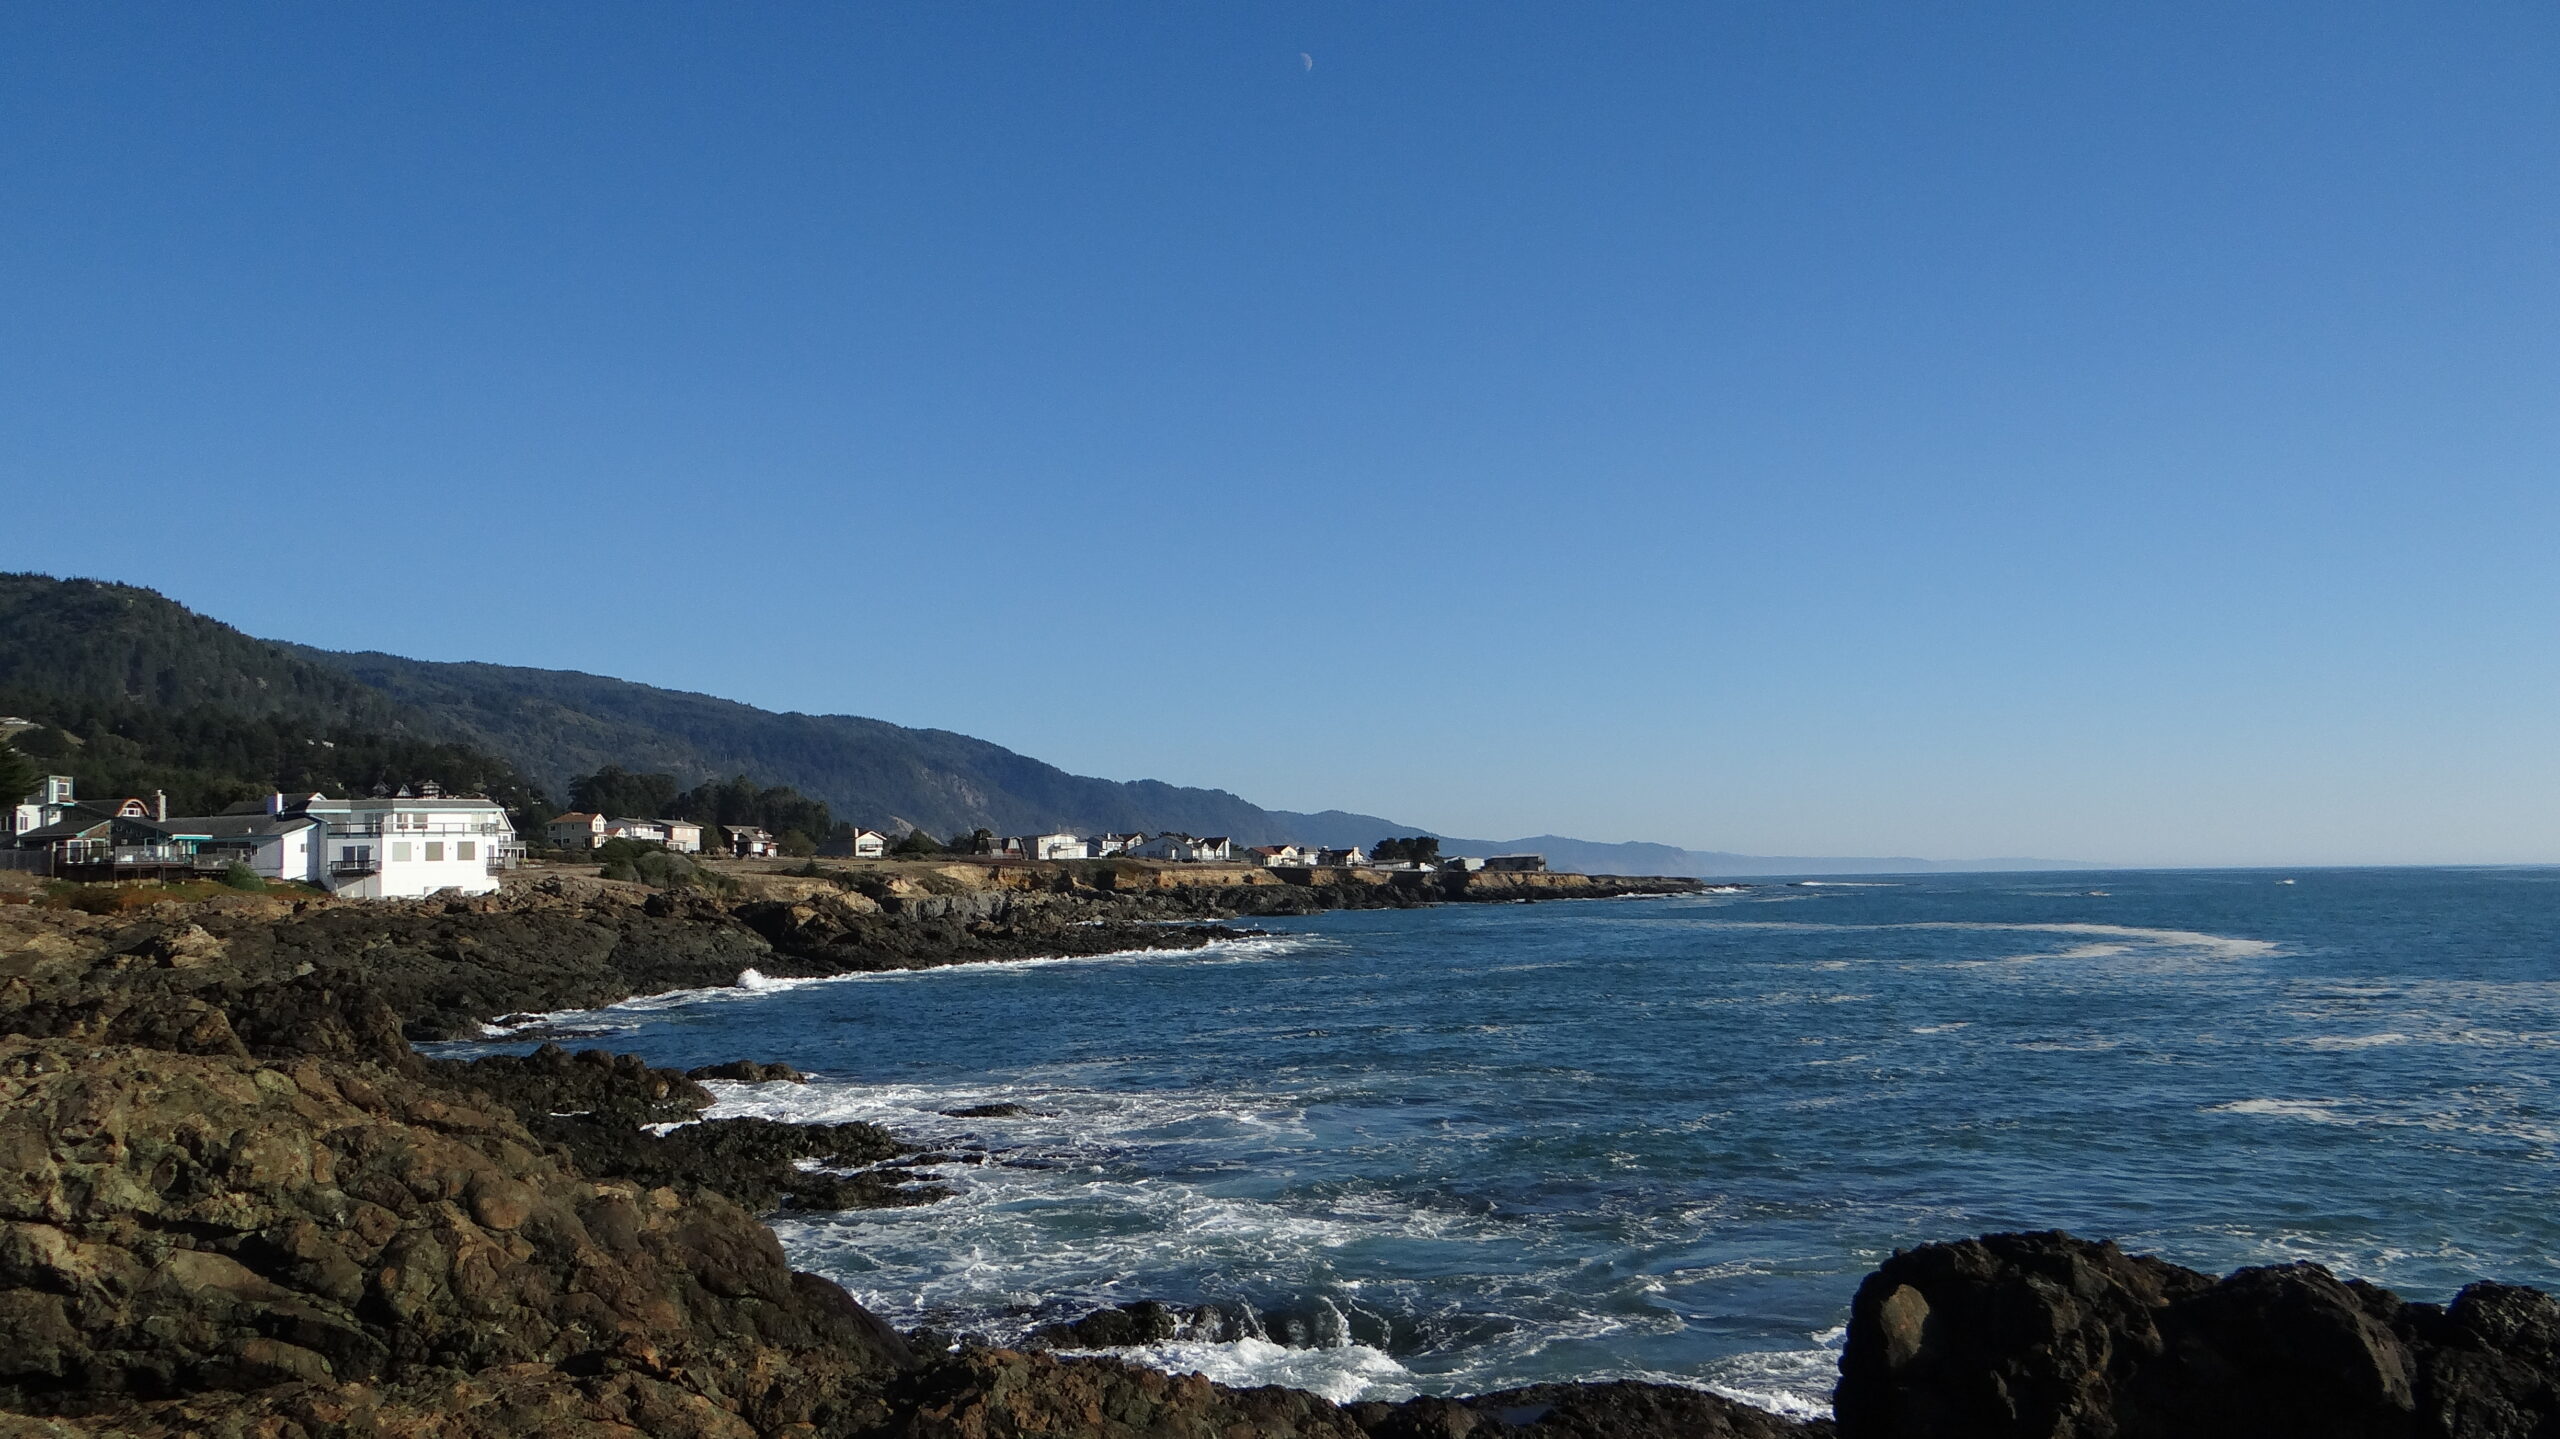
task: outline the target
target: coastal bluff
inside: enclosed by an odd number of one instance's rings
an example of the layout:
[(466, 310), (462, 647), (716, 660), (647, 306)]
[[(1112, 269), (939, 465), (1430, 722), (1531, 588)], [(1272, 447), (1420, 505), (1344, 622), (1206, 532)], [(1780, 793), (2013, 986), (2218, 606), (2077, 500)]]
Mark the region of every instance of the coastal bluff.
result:
[[(2266, 1435), (2519, 1439), (2560, 1433), (2560, 1307), (2540, 1291), (2484, 1282), (2437, 1307), (2303, 1265), (2210, 1276), (2063, 1234), (1989, 1235), (1895, 1254), (1856, 1293), (1834, 1421), (1791, 1420), (1685, 1387), (1615, 1382), (1345, 1405), (1283, 1388), (1236, 1389), (1107, 1359), (961, 1346), (895, 1332), (828, 1279), (793, 1271), (761, 1213), (935, 1201), (933, 1186), (906, 1180), (907, 1143), (872, 1126), (701, 1120), (707, 1078), (790, 1084), (789, 1071), (741, 1064), (683, 1074), (597, 1051), (461, 1061), (421, 1056), (415, 1032), (736, 975), (1005, 958), (1051, 945), (1209, 944), (1226, 926), (1149, 922), (1210, 901), (1117, 901), (1054, 875), (1014, 890), (901, 870), (870, 878), (740, 875), (720, 893), (675, 893), (554, 875), (478, 901), (360, 906), (247, 895), (100, 911), (0, 904), (0, 1436), (683, 1436), (687, 1439), (1064, 1439), (1502, 1439)], [(1218, 886), (1284, 896), (1292, 886)]]

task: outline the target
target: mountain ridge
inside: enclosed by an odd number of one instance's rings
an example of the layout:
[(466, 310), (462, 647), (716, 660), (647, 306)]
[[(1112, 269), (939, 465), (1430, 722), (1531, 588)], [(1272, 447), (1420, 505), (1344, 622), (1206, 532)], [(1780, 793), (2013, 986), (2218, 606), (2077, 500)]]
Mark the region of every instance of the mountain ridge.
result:
[(823, 800), (841, 817), (873, 827), (915, 826), (942, 837), (982, 826), (1004, 833), (1166, 831), (1229, 835), (1239, 844), (1367, 845), (1389, 835), (1435, 835), (1450, 855), (1544, 852), (1555, 867), (1639, 875), (1750, 875), (2093, 868), (2066, 861), (1971, 861), (1752, 856), (1650, 843), (1601, 843), (1548, 834), (1512, 840), (1468, 840), (1358, 811), (1271, 811), (1226, 790), (1081, 776), (974, 736), (859, 716), (767, 710), (724, 698), (576, 671), (338, 651), (256, 638), (141, 586), (24, 573), (0, 575), (0, 691), (184, 708), (208, 706), (469, 746), (505, 760), (555, 798), (565, 796), (570, 778), (614, 764), (636, 771), (673, 773), (685, 785), (742, 774)]

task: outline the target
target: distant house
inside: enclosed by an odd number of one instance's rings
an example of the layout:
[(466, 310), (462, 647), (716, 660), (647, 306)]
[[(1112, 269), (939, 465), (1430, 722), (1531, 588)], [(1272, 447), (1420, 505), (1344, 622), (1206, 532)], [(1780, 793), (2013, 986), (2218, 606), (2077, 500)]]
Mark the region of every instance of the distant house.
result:
[(1132, 857), (1180, 862), (1226, 861), (1232, 858), (1232, 846), (1229, 837), (1198, 837), (1175, 833), (1159, 834), (1127, 851)]
[(504, 808), (487, 799), (404, 794), (393, 797), (337, 800), (321, 794), (269, 796), (214, 816), (163, 817), (138, 800), (118, 806), (117, 813), (79, 805), (65, 806), (59, 819), (16, 836), (21, 848), (49, 850), (54, 873), (71, 879), (110, 880), (216, 874), (239, 862), (267, 879), (303, 882), (353, 898), (413, 898), (441, 892), (484, 893), (498, 888), (498, 875), (515, 862), (519, 847)]
[(850, 853), (854, 858), (877, 859), (885, 856), (889, 843), (888, 837), (882, 832), (857, 828), (851, 836)]
[(1246, 853), (1255, 862), (1271, 868), (1304, 866), (1311, 863), (1307, 852), (1294, 845), (1252, 847)]
[(771, 833), (761, 828), (750, 826), (726, 826), (732, 856), (739, 858), (771, 857), (779, 853), (779, 842)]
[(50, 822), (21, 832), (14, 837), (17, 848), (48, 853), (57, 874), (69, 867), (111, 864), (121, 849), (135, 862), (147, 857), (162, 863), (184, 863), (192, 857), (192, 847), (179, 845), (168, 831), (140, 819), (120, 817), (111, 811), (89, 805), (65, 804)]
[(1144, 842), (1147, 837), (1142, 833), (1111, 833), (1088, 837), (1086, 841), (1087, 856), (1091, 858), (1106, 858), (1126, 854), (1135, 846)]
[(1315, 852), (1314, 864), (1327, 867), (1365, 867), (1368, 863), (1368, 857), (1365, 851), (1356, 845), (1348, 848), (1324, 849)]
[(613, 838), (658, 844), (678, 853), (699, 853), (703, 827), (690, 821), (611, 818), (598, 814), (572, 812), (555, 817), (545, 827), (546, 836), (554, 849), (592, 849)]
[(72, 776), (47, 775), (40, 785), (12, 808), (9, 815), (9, 834), (20, 835), (57, 823), (75, 803), (75, 782)]
[(1481, 871), (1486, 867), (1486, 861), (1480, 857), (1458, 856), (1445, 859), (1440, 867), (1443, 871), (1463, 873)]
[(1088, 857), (1087, 843), (1083, 837), (1066, 833), (1048, 833), (1016, 837), (1007, 841), (1007, 851), (1032, 860), (1057, 860), (1080, 859)]
[(1515, 854), (1488, 857), (1483, 863), (1483, 868), (1489, 871), (1524, 872), (1544, 872), (1548, 866), (1543, 855), (1535, 854)]
[(545, 825), (545, 837), (551, 847), (562, 849), (591, 849), (605, 840), (608, 821), (604, 815), (582, 812), (570, 812), (556, 816)]

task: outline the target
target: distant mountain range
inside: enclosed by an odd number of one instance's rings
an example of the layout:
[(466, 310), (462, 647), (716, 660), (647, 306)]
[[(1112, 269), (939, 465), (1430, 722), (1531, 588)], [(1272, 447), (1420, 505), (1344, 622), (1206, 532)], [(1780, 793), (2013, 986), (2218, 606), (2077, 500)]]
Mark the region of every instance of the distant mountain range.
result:
[[(1344, 846), (1433, 831), (1364, 813), (1269, 811), (1227, 791), (1081, 776), (970, 736), (851, 716), (772, 712), (728, 700), (576, 672), (333, 652), (256, 639), (140, 587), (21, 574), (0, 576), (0, 692), (22, 706), (48, 695), (182, 711), (192, 708), (460, 744), (500, 758), (557, 798), (573, 777), (614, 763), (632, 771), (673, 773), (683, 785), (741, 773), (824, 800), (839, 817), (875, 827), (917, 827), (942, 836), (983, 826), (1004, 833), (1174, 830), (1231, 836), (1241, 845), (1291, 843)], [(1951, 865), (1912, 859), (1769, 858), (1541, 835), (1502, 842), (1442, 837), (1449, 854), (1544, 853), (1555, 867), (1632, 874), (1744, 875), (2079, 867), (2060, 862), (2020, 860)]]

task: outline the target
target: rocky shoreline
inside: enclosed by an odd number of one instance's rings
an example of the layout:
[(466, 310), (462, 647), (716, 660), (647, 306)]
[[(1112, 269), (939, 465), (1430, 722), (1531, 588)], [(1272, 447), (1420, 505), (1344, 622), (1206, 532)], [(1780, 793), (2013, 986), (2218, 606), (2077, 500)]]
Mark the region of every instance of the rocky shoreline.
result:
[[(1447, 890), (1283, 885), (1124, 887), (1062, 872), (1003, 887), (759, 874), (716, 892), (653, 892), (560, 874), (484, 900), (360, 907), (250, 896), (106, 915), (8, 904), (0, 915), (0, 1435), (479, 1436), (1260, 1436), (1541, 1436), (2387, 1435), (2521, 1438), (2560, 1434), (2560, 1306), (2538, 1291), (2482, 1283), (2439, 1308), (2298, 1265), (2218, 1279), (2060, 1234), (1991, 1236), (1898, 1253), (1857, 1292), (1834, 1421), (1792, 1421), (1688, 1388), (1612, 1382), (1349, 1406), (1278, 1387), (1240, 1390), (1105, 1359), (959, 1346), (896, 1333), (827, 1279), (791, 1271), (761, 1212), (934, 1202), (912, 1145), (876, 1127), (694, 1119), (712, 1100), (702, 1081), (791, 1082), (751, 1059), (686, 1074), (599, 1052), (432, 1060), (412, 1046), (512, 1014), (598, 1005), (639, 993), (731, 983), (746, 968), (778, 977), (1205, 944), (1237, 931), (1206, 920), (1342, 904), (1446, 902)], [(1088, 1317), (1042, 1337), (1061, 1348), (1139, 1342), (1214, 1320), (1143, 1304)], [(1456, 899), (1561, 897), (1606, 889), (1587, 884)]]

